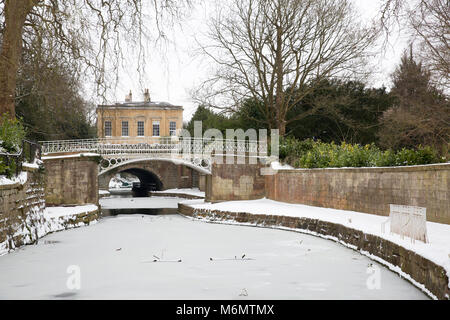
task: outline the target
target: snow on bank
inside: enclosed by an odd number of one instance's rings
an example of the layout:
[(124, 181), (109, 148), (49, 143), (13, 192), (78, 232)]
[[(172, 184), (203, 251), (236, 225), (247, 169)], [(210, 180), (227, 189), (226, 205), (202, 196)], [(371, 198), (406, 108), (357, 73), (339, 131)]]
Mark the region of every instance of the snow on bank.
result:
[[(11, 178), (8, 178), (4, 175), (0, 175), (0, 185), (10, 185), (18, 183), (23, 184), (25, 184), (28, 178), (28, 176), (27, 171), (21, 171), (18, 175)], [(35, 159), (33, 163), (29, 163), (25, 162), (21, 164), (23, 168), (35, 169), (39, 169), (40, 165), (42, 165), (42, 160), (38, 159)]]
[(149, 209), (172, 208), (178, 208), (178, 202), (185, 200), (181, 198), (167, 197), (135, 197), (131, 198), (103, 198), (99, 199), (99, 203), (103, 209)]
[(26, 162), (22, 163), (22, 167), (34, 169), (39, 169), (39, 168), (43, 163), (44, 162), (40, 159), (35, 158), (33, 163), (30, 163)]
[(107, 190), (99, 190), (99, 195), (104, 196), (109, 196), (110, 194), (111, 193)]
[(205, 197), (205, 192), (201, 191), (197, 188), (176, 188), (174, 189), (170, 189), (162, 191), (152, 191), (152, 193), (161, 193), (180, 194), (185, 194), (203, 197)]
[[(400, 235), (380, 232), (382, 223), (386, 222), (387, 217), (351, 211), (317, 207), (299, 204), (292, 204), (265, 199), (243, 201), (231, 201), (212, 204), (208, 203), (203, 200), (186, 200), (181, 203), (200, 209), (215, 210), (233, 212), (246, 212), (252, 214), (274, 215), (316, 219), (338, 224), (380, 237), (395, 243), (424, 257), (443, 267), (446, 271), (450, 280), (450, 225), (430, 222), (427, 222), (427, 230), (429, 243), (424, 243), (420, 241), (413, 242), (408, 238), (401, 239)], [(388, 226), (385, 230), (390, 230)]]
[[(16, 245), (12, 239), (17, 238), (21, 238), (23, 245), (34, 243), (46, 235), (54, 232), (86, 225), (84, 221), (76, 222), (80, 215), (85, 215), (98, 210), (98, 206), (91, 204), (87, 205), (70, 207), (48, 207), (44, 209), (38, 206), (32, 207), (27, 215), (25, 220), (21, 223), (20, 229), (18, 229), (12, 237), (8, 237), (6, 241), (0, 243), (0, 256), (6, 254), (12, 250), (16, 249)], [(88, 224), (92, 224), (96, 223), (96, 220), (92, 220)]]
[(277, 161), (273, 161), (272, 163), (271, 161), (271, 168), (274, 170), (291, 170), (295, 168), (287, 164), (281, 164), (281, 163)]
[(75, 222), (80, 217), (78, 216), (86, 215), (94, 212), (98, 210), (98, 206), (91, 204), (86, 205), (77, 206), (69, 207), (49, 207), (45, 208), (44, 215), (47, 224), (48, 230), (46, 233), (50, 233), (63, 230), (84, 226), (90, 224), (95, 224), (98, 220), (93, 220), (86, 224), (84, 221)]
[(7, 178), (6, 176), (2, 175), (0, 175), (0, 185), (9, 185), (16, 184), (18, 183), (23, 184), (27, 181), (28, 175), (26, 171), (22, 171), (19, 175), (11, 178)]
[(86, 205), (77, 206), (69, 207), (46, 207), (44, 214), (47, 218), (56, 218), (65, 216), (72, 215), (72, 216), (91, 212), (98, 210), (98, 206), (91, 204)]

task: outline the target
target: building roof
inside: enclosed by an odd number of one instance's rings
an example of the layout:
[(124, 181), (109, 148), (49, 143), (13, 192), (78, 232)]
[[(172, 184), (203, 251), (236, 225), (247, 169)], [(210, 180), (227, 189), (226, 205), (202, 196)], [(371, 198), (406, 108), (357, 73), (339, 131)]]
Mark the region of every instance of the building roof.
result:
[(117, 109), (143, 109), (164, 110), (183, 110), (182, 106), (173, 105), (167, 102), (158, 102), (156, 101), (144, 102), (140, 101), (142, 102), (119, 102), (114, 104), (108, 105), (98, 105), (98, 108)]

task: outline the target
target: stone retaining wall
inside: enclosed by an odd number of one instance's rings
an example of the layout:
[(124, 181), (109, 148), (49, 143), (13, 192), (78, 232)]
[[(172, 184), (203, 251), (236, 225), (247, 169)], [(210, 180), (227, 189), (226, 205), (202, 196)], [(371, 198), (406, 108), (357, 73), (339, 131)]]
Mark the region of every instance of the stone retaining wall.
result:
[(36, 243), (39, 239), (49, 233), (81, 226), (88, 225), (99, 218), (99, 210), (57, 217), (49, 217), (45, 215), (45, 177), (43, 172), (36, 168), (24, 166), (23, 169), (27, 176), (24, 183), (17, 183), (4, 185), (0, 185), (0, 256), (24, 245)]
[(87, 226), (91, 224), (96, 223), (100, 217), (101, 213), (100, 208), (97, 210), (89, 211), (76, 214), (64, 215), (66, 216), (52, 217), (47, 219), (47, 229), (48, 227), (47, 233), (51, 233), (59, 231), (66, 230), (83, 226)]
[(341, 168), (289, 170), (281, 170), (274, 175), (266, 176), (265, 186), (267, 198), (278, 201), (354, 211), (386, 216), (390, 213), (389, 204), (409, 205), (427, 208), (427, 221), (450, 224), (450, 163), (445, 164), (397, 167), (369, 168)]
[(23, 169), (27, 176), (25, 184), (19, 183), (4, 185), (0, 185), (0, 253), (13, 249), (27, 243), (33, 243), (40, 235), (40, 229), (44, 221), (43, 213), (45, 206), (44, 178), (42, 173), (37, 169), (23, 166)]
[(399, 267), (402, 271), (410, 276), (413, 280), (422, 285), (438, 299), (450, 300), (449, 280), (444, 268), (425, 258), (397, 244), (374, 235), (366, 234), (361, 231), (357, 230), (338, 224), (323, 221), (315, 219), (270, 215), (258, 215), (241, 212), (230, 212), (203, 210), (195, 209), (187, 205), (179, 203), (178, 210), (180, 214), (193, 217), (199, 217), (214, 221), (234, 221), (240, 223), (249, 223), (263, 227), (283, 227), (329, 237), (337, 241), (353, 247), (357, 250), (364, 254), (370, 254), (380, 258), (383, 262)]

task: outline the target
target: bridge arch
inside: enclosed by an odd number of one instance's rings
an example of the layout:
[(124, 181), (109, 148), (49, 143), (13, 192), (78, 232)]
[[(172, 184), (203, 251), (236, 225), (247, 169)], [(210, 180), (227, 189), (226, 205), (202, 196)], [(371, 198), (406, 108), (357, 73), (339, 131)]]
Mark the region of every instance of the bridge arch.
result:
[(192, 165), (192, 164), (178, 160), (166, 159), (141, 159), (137, 160), (131, 160), (123, 162), (111, 168), (109, 168), (99, 173), (98, 180), (99, 189), (108, 189), (110, 180), (117, 174), (123, 172), (127, 172), (137, 177), (142, 184), (150, 183), (155, 184), (157, 190), (164, 190), (176, 188), (187, 188), (198, 187), (202, 190), (202, 181), (209, 172), (205, 170)]

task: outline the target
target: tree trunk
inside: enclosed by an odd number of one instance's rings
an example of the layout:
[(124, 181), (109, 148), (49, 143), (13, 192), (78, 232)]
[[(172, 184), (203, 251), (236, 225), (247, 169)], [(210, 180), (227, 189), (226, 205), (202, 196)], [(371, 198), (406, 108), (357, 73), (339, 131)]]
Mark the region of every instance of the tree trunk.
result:
[(2, 44), (0, 54), (0, 115), (8, 113), (11, 118), (15, 118), (15, 93), (17, 73), (22, 45), (22, 35), (24, 23), (27, 16), (33, 7), (39, 0), (6, 0), (4, 5), (5, 25), (2, 36)]
[(286, 121), (282, 120), (280, 122), (279, 120), (278, 126), (279, 132), (279, 136), (282, 137), (285, 135), (286, 131)]
[(276, 83), (276, 98), (275, 102), (276, 116), (276, 121), (279, 131), (279, 136), (284, 136), (285, 132), (285, 113), (283, 109), (284, 103), (283, 80), (284, 72), (283, 68), (284, 68), (282, 53), (282, 36), (283, 32), (281, 24), (280, 26), (277, 26), (277, 44), (275, 61)]

